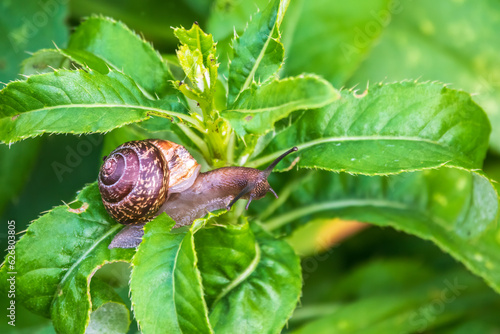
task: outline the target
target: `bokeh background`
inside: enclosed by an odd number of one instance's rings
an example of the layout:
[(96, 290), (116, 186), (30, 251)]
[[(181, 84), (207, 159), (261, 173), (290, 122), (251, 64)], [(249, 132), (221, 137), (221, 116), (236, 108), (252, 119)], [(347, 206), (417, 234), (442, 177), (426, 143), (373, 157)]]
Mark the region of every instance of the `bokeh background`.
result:
[[(368, 84), (413, 79), (442, 82), (474, 94), (474, 99), (488, 114), (492, 127), (490, 146), (484, 169), (491, 178), (500, 180), (500, 2), (496, 0), (355, 0), (349, 1), (327, 0), (292, 0), (282, 27), (287, 62), (281, 73), (282, 77), (308, 72), (320, 74), (338, 88), (358, 87), (362, 92)], [(298, 239), (292, 240), (295, 248), (310, 256), (304, 258), (305, 283), (303, 304), (315, 307), (303, 308), (290, 322), (289, 331), (338, 307), (337, 300), (355, 301), (376, 292), (382, 294), (387, 289), (409, 290), (423, 282), (441, 292), (444, 278), (432, 286), (427, 277), (440, 277), (431, 273), (465, 275), (469, 288), (481, 290), (480, 309), (498, 310), (499, 298), (478, 279), (470, 278), (461, 266), (431, 244), (389, 229), (367, 228), (355, 223), (350, 224), (328, 221), (317, 224)], [(268, 0), (143, 0), (0, 0), (0, 83), (21, 79), (22, 63), (30, 54), (42, 48), (65, 47), (72, 30), (87, 16), (95, 14), (108, 16), (123, 22), (153, 44), (166, 57), (174, 53), (177, 46), (171, 27), (180, 26), (189, 27), (196, 20), (205, 31), (213, 34), (220, 50), (227, 50), (234, 33), (242, 32), (250, 15), (267, 4)], [(6, 221), (15, 219), (18, 232), (22, 230), (43, 211), (72, 200), (79, 189), (96, 179), (102, 152), (102, 136), (47, 135), (8, 146), (0, 145), (0, 250), (6, 249)], [(471, 313), (470, 322), (451, 306), (445, 305), (442, 311), (426, 313), (421, 330), (451, 333), (450, 321), (460, 330), (471, 333), (500, 333), (499, 322), (492, 313), (482, 312), (481, 320)], [(47, 321), (20, 309), (16, 333), (53, 332)], [(0, 332), (5, 333), (13, 331), (1, 320)], [(339, 283), (342, 288), (332, 286), (332, 280)], [(223, 65), (228, 59), (218, 59)], [(321, 333), (321, 327), (313, 329)]]

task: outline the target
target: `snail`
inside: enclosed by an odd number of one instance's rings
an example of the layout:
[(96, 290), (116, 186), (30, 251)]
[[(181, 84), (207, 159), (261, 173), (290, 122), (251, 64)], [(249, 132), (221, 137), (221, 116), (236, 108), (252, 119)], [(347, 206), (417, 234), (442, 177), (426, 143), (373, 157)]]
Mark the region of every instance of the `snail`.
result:
[(284, 157), (292, 152), (297, 151), (297, 147), (292, 148), (280, 156), (264, 170), (245, 167), (224, 167), (206, 172), (200, 173), (201, 167), (183, 146), (166, 140), (150, 139), (128, 142), (119, 146), (106, 157), (99, 173), (98, 184), (105, 209), (115, 220), (127, 226), (118, 233), (108, 248), (132, 248), (138, 246), (142, 239), (144, 224), (165, 211), (176, 223), (175, 227), (189, 225), (196, 219), (204, 216), (209, 212), (225, 208), (229, 211), (238, 199), (248, 199), (247, 210), (252, 200), (262, 199), (269, 191), (278, 197), (267, 181), (268, 177), (273, 169)]

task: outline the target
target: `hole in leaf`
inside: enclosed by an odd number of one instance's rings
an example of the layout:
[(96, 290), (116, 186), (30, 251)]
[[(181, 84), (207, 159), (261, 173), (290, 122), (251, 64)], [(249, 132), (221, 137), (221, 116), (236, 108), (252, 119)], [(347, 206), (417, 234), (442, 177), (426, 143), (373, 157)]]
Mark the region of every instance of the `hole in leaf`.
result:
[(128, 287), (129, 278), (131, 273), (131, 266), (129, 262), (117, 261), (119, 262), (108, 263), (101, 266), (97, 269), (93, 277), (106, 283), (115, 288), (122, 287)]
[(79, 201), (77, 201), (70, 203), (68, 206), (68, 211), (74, 213), (79, 214), (86, 211), (86, 210), (89, 206), (89, 204), (85, 202), (83, 203)]

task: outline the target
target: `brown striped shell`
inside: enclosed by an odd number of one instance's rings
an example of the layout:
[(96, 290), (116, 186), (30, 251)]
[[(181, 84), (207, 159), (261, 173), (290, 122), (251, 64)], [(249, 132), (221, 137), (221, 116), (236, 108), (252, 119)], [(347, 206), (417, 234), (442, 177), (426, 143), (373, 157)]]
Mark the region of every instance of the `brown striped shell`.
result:
[(123, 224), (134, 224), (146, 222), (154, 217), (163, 203), (167, 200), (170, 193), (181, 191), (191, 186), (199, 173), (200, 166), (183, 146), (164, 140), (144, 140), (124, 143), (118, 147), (107, 156), (101, 168), (98, 181), (103, 203), (107, 211), (114, 219)]

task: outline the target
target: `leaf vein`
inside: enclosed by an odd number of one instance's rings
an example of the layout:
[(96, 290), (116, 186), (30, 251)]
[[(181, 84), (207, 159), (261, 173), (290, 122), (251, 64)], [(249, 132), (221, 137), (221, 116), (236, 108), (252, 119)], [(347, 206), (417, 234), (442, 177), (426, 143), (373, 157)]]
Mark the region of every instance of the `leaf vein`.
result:
[(97, 246), (113, 233), (119, 228), (118, 224), (105, 233), (97, 240), (76, 260), (63, 277), (58, 285), (56, 290), (54, 294), (54, 301), (61, 291), (65, 282), (70, 276), (70, 275), (87, 257)]

